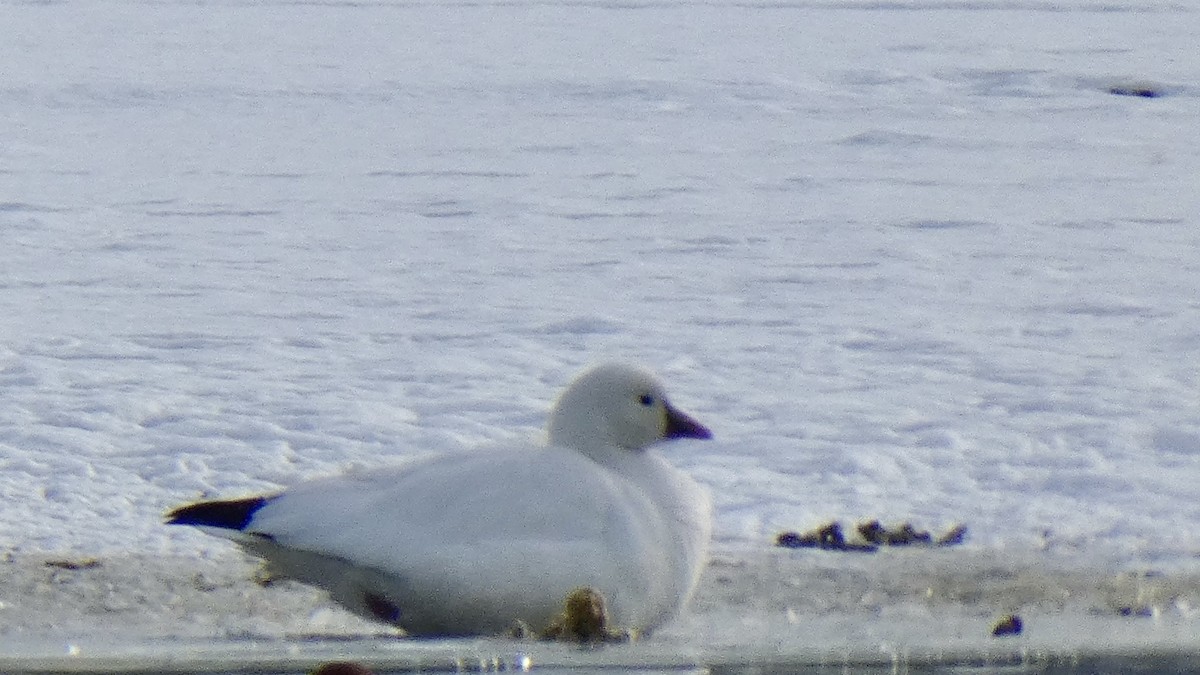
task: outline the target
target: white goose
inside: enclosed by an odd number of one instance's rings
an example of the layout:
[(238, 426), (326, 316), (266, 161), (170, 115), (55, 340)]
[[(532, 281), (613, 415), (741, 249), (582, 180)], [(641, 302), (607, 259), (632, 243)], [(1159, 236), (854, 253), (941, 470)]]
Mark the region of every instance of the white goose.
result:
[(653, 451), (653, 444), (670, 438), (711, 438), (709, 430), (671, 406), (660, 383), (648, 372), (626, 365), (607, 363), (581, 374), (561, 395), (549, 416), (547, 445), (509, 446), (444, 456), (394, 469), (306, 482), (276, 495), (188, 504), (167, 513), (168, 524), (192, 525), (232, 540), (269, 563), (270, 572), (324, 588), (336, 600), (359, 615), (392, 624), (415, 636), (497, 635), (520, 621), (537, 630), (549, 625), (573, 589), (590, 586), (605, 598), (613, 627), (645, 633), (675, 615), (689, 599), (704, 564), (711, 531), (711, 505), (704, 489)]

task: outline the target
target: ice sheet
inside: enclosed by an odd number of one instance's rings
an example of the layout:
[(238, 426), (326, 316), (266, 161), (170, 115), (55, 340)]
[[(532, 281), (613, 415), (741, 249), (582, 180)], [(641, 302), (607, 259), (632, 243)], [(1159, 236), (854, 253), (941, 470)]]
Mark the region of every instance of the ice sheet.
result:
[[(1000, 572), (1050, 585), (1028, 601), (950, 601), (946, 610), (972, 637), (1000, 611), (1040, 611), (1059, 584), (1085, 597), (1073, 620), (1106, 603), (1105, 578), (1165, 579), (1191, 590), (1200, 550), (1199, 253), (1196, 7), (1178, 2), (587, 2), (415, 3), (165, 2), (6, 2), (1, 23), (0, 316), (0, 543), (12, 556), (0, 618), (0, 633), (61, 642), (115, 627), (195, 635), (284, 634), (323, 622), (319, 595), (247, 588), (242, 558), (227, 545), (159, 523), (165, 508), (202, 496), (249, 494), (325, 474), (537, 433), (553, 395), (585, 363), (627, 355), (660, 371), (679, 403), (715, 430), (717, 441), (668, 451), (714, 491), (719, 551), (747, 563), (761, 582), (702, 595), (699, 617), (747, 616), (741, 639), (790, 616), (827, 640), (914, 624), (907, 612), (925, 616), (919, 587), (969, 560), (1021, 560)], [(910, 520), (924, 529), (967, 523), (971, 538), (953, 553), (906, 557), (898, 595), (855, 597), (855, 565), (881, 565), (871, 574), (888, 579), (888, 557), (859, 560), (786, 553), (828, 590), (776, 604), (773, 536), (836, 519)], [(1143, 616), (1118, 617), (1124, 628), (1195, 621), (1190, 590)], [(59, 584), (39, 559), (95, 557), (104, 565)], [(966, 574), (963, 593), (989, 598), (990, 576)], [(109, 578), (127, 566), (145, 582)]]

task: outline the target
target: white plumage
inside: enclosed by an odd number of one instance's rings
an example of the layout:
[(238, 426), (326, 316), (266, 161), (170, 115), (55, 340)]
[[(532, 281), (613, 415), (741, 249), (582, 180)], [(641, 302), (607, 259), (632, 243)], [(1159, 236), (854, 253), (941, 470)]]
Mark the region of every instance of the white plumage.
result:
[(708, 430), (671, 406), (658, 380), (639, 368), (608, 363), (581, 374), (560, 397), (549, 416), (547, 445), (510, 445), (442, 456), (395, 469), (310, 481), (269, 497), (190, 504), (168, 514), (169, 523), (194, 525), (229, 538), (268, 561), (272, 572), (328, 589), (333, 598), (358, 614), (397, 625), (413, 635), (438, 636), (498, 634), (520, 621), (538, 630), (548, 625), (572, 590), (586, 585), (606, 598), (613, 626), (644, 633), (676, 614), (690, 596), (704, 563), (711, 530), (711, 508), (706, 492), (686, 474), (671, 466), (650, 447), (670, 437), (710, 438)]

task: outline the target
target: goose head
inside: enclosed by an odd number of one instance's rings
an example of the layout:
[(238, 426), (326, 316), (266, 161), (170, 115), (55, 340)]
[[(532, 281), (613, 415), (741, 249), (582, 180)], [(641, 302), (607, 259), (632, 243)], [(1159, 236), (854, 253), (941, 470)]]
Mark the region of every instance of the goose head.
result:
[(578, 376), (559, 397), (552, 410), (548, 426), (548, 440), (551, 445), (573, 448), (585, 452), (617, 448), (639, 452), (660, 441), (676, 438), (708, 439), (713, 436), (707, 428), (671, 405), (660, 382), (650, 373), (638, 367), (616, 363), (610, 363), (595, 367)]

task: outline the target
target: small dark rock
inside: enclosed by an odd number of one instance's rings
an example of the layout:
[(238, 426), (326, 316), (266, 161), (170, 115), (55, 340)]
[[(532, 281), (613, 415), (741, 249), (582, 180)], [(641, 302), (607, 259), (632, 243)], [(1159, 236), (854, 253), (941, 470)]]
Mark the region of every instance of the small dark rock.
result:
[(869, 553), (878, 551), (878, 546), (869, 543), (853, 542), (846, 542), (835, 550), (854, 552), (864, 552)]
[(791, 548), (817, 548), (823, 550), (873, 552), (878, 548), (870, 543), (857, 543), (847, 542), (843, 533), (841, 525), (835, 521), (807, 533), (787, 532), (779, 534), (776, 539), (776, 546)]
[(601, 640), (607, 635), (608, 617), (604, 597), (591, 588), (577, 589), (566, 599), (563, 620), (563, 634), (568, 639), (586, 642)]
[(1018, 635), (1022, 633), (1023, 629), (1023, 621), (1018, 615), (1012, 614), (1002, 618), (993, 626), (991, 634), (995, 637)]
[(873, 552), (884, 546), (949, 546), (961, 544), (965, 539), (968, 528), (964, 525), (956, 525), (936, 539), (930, 532), (916, 529), (911, 523), (906, 522), (891, 528), (885, 526), (877, 519), (855, 525), (856, 533), (861, 540), (849, 541), (843, 532), (841, 524), (835, 521), (805, 533), (789, 531), (778, 534), (775, 542), (777, 546), (788, 548), (815, 548), (823, 550)]
[(930, 533), (926, 531), (918, 531), (909, 523), (904, 523), (899, 530), (892, 532), (892, 536), (889, 542), (892, 545), (909, 545), (913, 544), (928, 545), (932, 543), (932, 537)]
[(885, 527), (877, 519), (857, 525), (857, 531), (868, 542), (876, 545), (887, 546), (927, 545), (933, 544), (933, 537), (929, 532), (916, 529), (911, 523), (904, 523), (894, 528)]
[(845, 546), (845, 538), (840, 524), (836, 522), (832, 522), (818, 529), (816, 533), (820, 547), (824, 549), (840, 549)]
[(887, 532), (883, 525), (877, 520), (873, 520), (866, 523), (859, 524), (856, 529), (859, 533), (867, 542), (881, 545), (887, 542)]
[(965, 540), (967, 531), (967, 526), (958, 524), (937, 538), (934, 542), (934, 546), (950, 546), (962, 544)]
[(877, 519), (857, 526), (857, 530), (862, 537), (871, 544), (892, 546), (903, 546), (917, 544), (929, 545), (932, 541), (932, 537), (928, 532), (916, 530), (910, 523), (904, 523), (893, 530), (883, 526)]
[(48, 560), (44, 562), (45, 566), (50, 568), (70, 570), (79, 570), (92, 569), (100, 567), (101, 563), (98, 559), (92, 558), (87, 558), (79, 560)]
[(558, 616), (537, 637), (544, 640), (555, 640), (585, 644), (594, 644), (606, 642), (624, 642), (636, 639), (637, 635), (628, 631), (614, 630), (609, 627), (609, 619), (604, 596), (594, 588), (582, 587), (572, 591), (565, 600), (563, 613)]
[(1150, 85), (1124, 85), (1120, 86), (1113, 86), (1108, 89), (1108, 93), (1115, 95), (1123, 96), (1149, 98), (1158, 98), (1164, 96), (1165, 92), (1161, 89)]
[(811, 543), (799, 533), (792, 531), (788, 531), (778, 534), (776, 540), (776, 546), (788, 548), (803, 548), (817, 545), (814, 539)]

